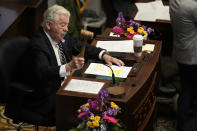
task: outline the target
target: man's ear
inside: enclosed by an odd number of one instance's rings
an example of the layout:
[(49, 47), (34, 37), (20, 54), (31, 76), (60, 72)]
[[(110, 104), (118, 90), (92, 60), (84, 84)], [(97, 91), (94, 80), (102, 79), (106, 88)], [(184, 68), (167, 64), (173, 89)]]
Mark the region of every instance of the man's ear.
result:
[(52, 23), (51, 22), (47, 20), (45, 23), (45, 26), (47, 30), (50, 30), (51, 28)]

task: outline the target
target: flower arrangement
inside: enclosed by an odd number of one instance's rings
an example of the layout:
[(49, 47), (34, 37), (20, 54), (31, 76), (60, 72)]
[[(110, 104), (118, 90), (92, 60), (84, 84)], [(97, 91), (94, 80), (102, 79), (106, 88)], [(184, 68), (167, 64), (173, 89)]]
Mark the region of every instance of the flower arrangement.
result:
[(145, 40), (147, 38), (149, 34), (151, 34), (154, 30), (152, 28), (144, 26), (145, 25), (141, 25), (141, 23), (130, 19), (131, 20), (126, 21), (124, 17), (122, 12), (119, 12), (118, 17), (116, 20), (116, 26), (113, 27), (113, 32), (116, 34), (121, 36), (122, 37), (133, 38), (134, 35), (138, 34), (143, 36)]
[(88, 100), (86, 104), (80, 106), (80, 109), (78, 109), (78, 118), (83, 121), (77, 126), (77, 128), (69, 130), (70, 131), (123, 131), (122, 125), (118, 122), (121, 121), (115, 118), (115, 117), (120, 111), (120, 107), (113, 102), (110, 102), (108, 99), (108, 92), (107, 90), (103, 90), (99, 92), (97, 99), (93, 100), (89, 99)]

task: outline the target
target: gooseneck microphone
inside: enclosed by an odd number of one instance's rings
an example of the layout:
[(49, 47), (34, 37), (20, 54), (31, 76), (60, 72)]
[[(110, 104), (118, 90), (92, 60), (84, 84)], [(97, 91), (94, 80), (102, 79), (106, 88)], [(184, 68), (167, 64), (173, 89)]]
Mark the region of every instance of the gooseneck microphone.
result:
[(107, 64), (103, 64), (106, 66), (110, 68), (112, 72), (112, 84), (110, 85), (115, 86), (116, 85), (115, 76), (115, 75), (112, 68)]
[(107, 87), (109, 95), (112, 97), (119, 97), (120, 98), (124, 96), (125, 95), (125, 91), (124, 87), (120, 86), (118, 86), (120, 85), (116, 83), (115, 79), (115, 75), (112, 69), (109, 65), (105, 64), (105, 66), (109, 67), (111, 69), (112, 73), (112, 83), (108, 86), (110, 87)]

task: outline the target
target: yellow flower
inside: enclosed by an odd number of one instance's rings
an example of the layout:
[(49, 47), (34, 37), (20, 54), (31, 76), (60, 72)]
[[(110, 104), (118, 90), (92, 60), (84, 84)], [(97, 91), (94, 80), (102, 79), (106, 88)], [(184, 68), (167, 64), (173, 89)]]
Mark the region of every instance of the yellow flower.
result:
[(132, 26), (126, 29), (128, 30), (127, 31), (129, 32), (134, 29), (133, 28)]
[(134, 34), (135, 32), (136, 31), (132, 30), (131, 29), (130, 34)]
[(141, 33), (144, 31), (139, 28), (137, 31), (137, 32), (141, 34)]
[(97, 105), (96, 109), (99, 110), (99, 107)]
[(94, 120), (95, 118), (92, 114), (90, 117), (91, 120)]
[(78, 109), (78, 113), (82, 112), (81, 111), (81, 109)]
[(117, 105), (113, 102), (111, 102), (111, 107), (114, 108), (118, 109), (119, 108), (118, 105)]
[(142, 27), (139, 28), (143, 31), (144, 31), (144, 28)]
[(100, 116), (95, 116), (95, 121), (100, 121)]
[(86, 123), (88, 127), (92, 127), (93, 126), (91, 121), (89, 121)]
[[(132, 27), (127, 28), (127, 33), (128, 31), (131, 35), (132, 34), (136, 31), (132, 30), (135, 29), (131, 26)], [(125, 34), (125, 36), (126, 36), (126, 35)]]
[(141, 32), (145, 35), (147, 35), (147, 31), (143, 30), (145, 31)]
[(85, 106), (88, 107), (90, 106), (89, 103), (86, 103)]
[(93, 121), (92, 123), (94, 127), (98, 127), (99, 126), (99, 122), (97, 121)]

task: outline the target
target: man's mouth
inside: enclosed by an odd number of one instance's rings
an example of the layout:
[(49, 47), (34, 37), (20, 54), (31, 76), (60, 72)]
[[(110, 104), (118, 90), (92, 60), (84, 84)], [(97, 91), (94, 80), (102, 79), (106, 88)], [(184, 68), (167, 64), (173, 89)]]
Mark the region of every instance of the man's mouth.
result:
[(66, 32), (62, 32), (62, 36), (65, 36), (66, 34)]

